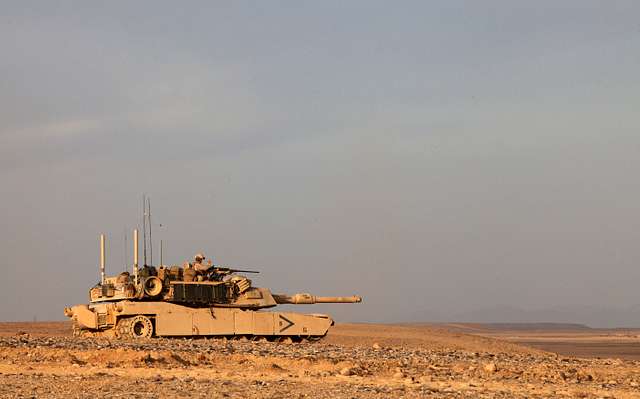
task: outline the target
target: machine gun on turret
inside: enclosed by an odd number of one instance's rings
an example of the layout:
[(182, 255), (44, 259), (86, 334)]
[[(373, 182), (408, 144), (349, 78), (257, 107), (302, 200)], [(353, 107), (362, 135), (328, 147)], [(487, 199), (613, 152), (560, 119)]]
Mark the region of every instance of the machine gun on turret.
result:
[(261, 272), (257, 271), (247, 270), (241, 269), (237, 269), (226, 267), (212, 265), (203, 273), (208, 276), (211, 281), (222, 281), (224, 277), (236, 273), (252, 273), (257, 274)]

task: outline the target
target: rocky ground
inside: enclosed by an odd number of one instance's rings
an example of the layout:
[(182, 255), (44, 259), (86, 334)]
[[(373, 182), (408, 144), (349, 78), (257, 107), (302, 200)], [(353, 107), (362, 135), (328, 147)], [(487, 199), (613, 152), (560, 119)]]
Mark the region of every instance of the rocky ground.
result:
[(319, 343), (281, 344), (262, 342), (225, 341), (216, 339), (156, 339), (142, 342), (77, 339), (61, 334), (6, 332), (0, 335), (0, 397), (72, 397), (126, 397), (149, 398), (163, 397), (296, 398), (388, 398), (392, 397), (475, 398), (630, 398), (640, 397), (640, 361), (627, 360), (570, 358), (526, 348), (492, 339), (451, 333), (435, 329), (407, 329), (384, 326), (353, 326), (337, 327), (338, 333)]

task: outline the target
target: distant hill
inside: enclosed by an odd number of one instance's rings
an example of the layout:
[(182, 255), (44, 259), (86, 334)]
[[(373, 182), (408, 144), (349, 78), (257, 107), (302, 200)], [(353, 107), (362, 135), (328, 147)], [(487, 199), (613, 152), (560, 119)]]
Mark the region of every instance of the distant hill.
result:
[(536, 322), (517, 322), (515, 323), (441, 323), (442, 326), (451, 331), (466, 333), (479, 333), (495, 331), (589, 331), (594, 329), (583, 324), (575, 323)]
[(553, 325), (568, 326), (572, 329), (577, 328), (588, 328), (587, 326), (594, 328), (640, 328), (640, 305), (634, 304), (629, 306), (615, 307), (580, 305), (569, 305), (541, 308), (522, 308), (508, 305), (480, 308), (461, 312), (447, 311), (443, 309), (417, 309), (398, 321), (411, 320), (421, 320), (451, 324), (453, 320), (469, 327), (472, 325), (481, 326), (508, 324), (516, 326), (522, 324), (528, 325), (522, 329), (529, 329), (531, 325), (540, 325), (542, 329), (564, 329)]
[(572, 323), (537, 322), (532, 323), (481, 323), (481, 327), (491, 330), (511, 330), (544, 331), (549, 331), (568, 330), (572, 331), (583, 330), (592, 330), (592, 328), (584, 324)]
[(472, 333), (470, 334), (496, 331), (591, 331), (595, 329), (584, 324), (576, 323), (542, 322), (495, 322), (487, 323), (447, 322), (413, 322), (411, 323), (393, 323), (400, 326), (423, 327), (440, 327), (453, 332)]

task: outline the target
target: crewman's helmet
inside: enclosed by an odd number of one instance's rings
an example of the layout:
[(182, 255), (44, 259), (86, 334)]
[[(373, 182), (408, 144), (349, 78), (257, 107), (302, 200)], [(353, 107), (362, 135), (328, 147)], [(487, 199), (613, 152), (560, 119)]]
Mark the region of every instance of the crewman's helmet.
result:
[(196, 262), (202, 262), (205, 258), (205, 256), (201, 253), (199, 253), (195, 255), (194, 258)]

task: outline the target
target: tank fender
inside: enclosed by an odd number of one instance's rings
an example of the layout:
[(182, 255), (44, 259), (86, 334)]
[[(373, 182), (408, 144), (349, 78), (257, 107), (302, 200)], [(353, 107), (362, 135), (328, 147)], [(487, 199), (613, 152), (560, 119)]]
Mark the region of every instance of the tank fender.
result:
[(76, 321), (81, 328), (94, 329), (98, 329), (97, 320), (97, 315), (93, 311), (89, 309), (87, 305), (76, 305), (71, 308), (69, 313), (66, 310), (64, 314), (71, 313), (71, 315)]

